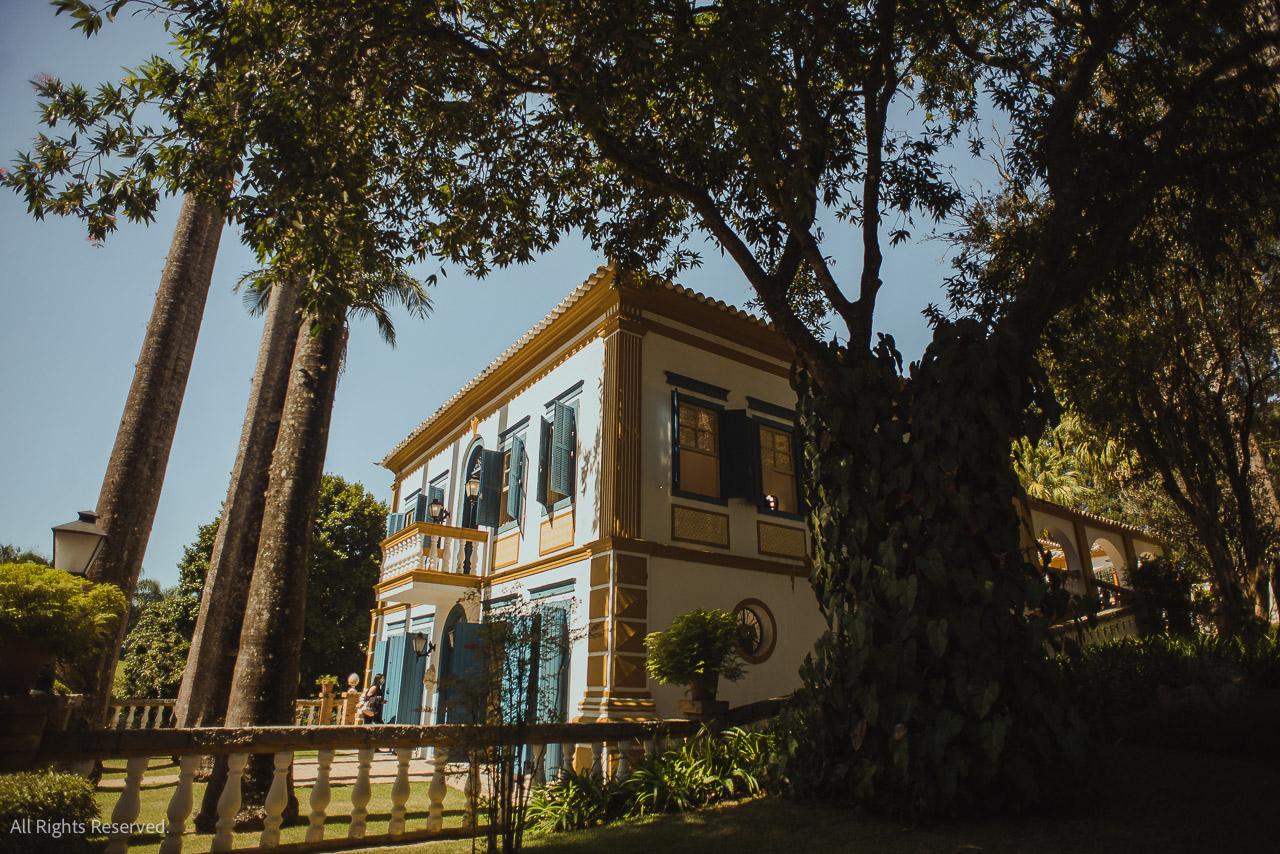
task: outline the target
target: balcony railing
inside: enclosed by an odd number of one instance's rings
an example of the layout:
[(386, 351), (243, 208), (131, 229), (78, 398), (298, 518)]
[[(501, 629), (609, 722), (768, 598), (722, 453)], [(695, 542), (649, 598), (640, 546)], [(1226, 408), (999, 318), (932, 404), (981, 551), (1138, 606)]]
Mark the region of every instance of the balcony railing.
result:
[(380, 580), (384, 582), (411, 572), (424, 571), (457, 575), (483, 576), (488, 573), (491, 548), (491, 534), (486, 531), (426, 522), (414, 522), (382, 542), (383, 559)]

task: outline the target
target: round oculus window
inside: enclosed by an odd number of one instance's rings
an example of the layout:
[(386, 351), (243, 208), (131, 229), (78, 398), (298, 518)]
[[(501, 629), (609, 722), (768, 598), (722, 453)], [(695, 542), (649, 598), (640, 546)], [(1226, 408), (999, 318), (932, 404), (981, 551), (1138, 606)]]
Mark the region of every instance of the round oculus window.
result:
[(740, 603), (734, 610), (738, 633), (737, 637), (739, 652), (743, 659), (750, 663), (759, 663), (771, 656), (776, 640), (776, 629), (773, 616), (763, 602), (753, 599), (748, 599)]

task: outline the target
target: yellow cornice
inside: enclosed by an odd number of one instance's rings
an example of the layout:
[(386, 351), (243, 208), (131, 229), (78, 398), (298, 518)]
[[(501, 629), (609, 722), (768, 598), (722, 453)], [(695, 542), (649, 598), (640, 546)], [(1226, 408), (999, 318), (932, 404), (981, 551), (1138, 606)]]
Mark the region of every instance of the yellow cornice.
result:
[[(673, 284), (647, 287), (616, 286), (613, 267), (601, 269), (587, 281), (577, 297), (568, 300), (452, 398), (383, 460), (381, 464), (399, 477), (420, 457), (465, 435), (469, 427), (511, 396), (513, 387), (527, 387), (593, 340), (621, 329), (641, 336), (652, 328), (666, 335), (784, 377), (789, 375), (788, 368), (759, 360), (677, 329), (640, 317), (645, 311), (692, 327), (790, 365), (795, 352), (770, 325), (745, 313)], [(560, 359), (534, 374), (534, 368), (567, 349)]]

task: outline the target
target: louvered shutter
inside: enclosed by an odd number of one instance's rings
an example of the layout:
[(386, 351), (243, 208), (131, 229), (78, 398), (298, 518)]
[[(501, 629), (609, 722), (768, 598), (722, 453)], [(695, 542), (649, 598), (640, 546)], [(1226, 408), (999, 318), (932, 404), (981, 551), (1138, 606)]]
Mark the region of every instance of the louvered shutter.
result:
[(445, 723), (475, 723), (479, 721), (478, 712), (487, 704), (477, 695), (484, 689), (481, 655), (482, 640), (479, 625), (460, 620), (453, 629), (454, 637), (451, 651), (452, 661), (450, 676), (454, 683), (450, 688), (450, 698), (445, 710)]
[(404, 660), (406, 645), (406, 635), (402, 633), (387, 639), (387, 656), (384, 673), (382, 723), (398, 723), (400, 716), (400, 689), (403, 680)]
[(431, 486), (428, 489), (427, 501), (428, 509), (428, 521), (429, 519), (429, 508), (431, 503), (439, 501), (443, 508), (445, 497), (443, 487)]
[(568, 496), (573, 495), (575, 475), (576, 437), (576, 414), (573, 407), (556, 401), (554, 406), (552, 438), (550, 487), (551, 491)]
[(753, 425), (747, 418), (745, 410), (733, 410), (720, 413), (719, 424), (719, 458), (721, 498), (751, 498), (755, 495), (756, 468), (758, 464), (754, 457), (750, 433)]
[(550, 503), (548, 494), (550, 470), (550, 446), (552, 429), (552, 423), (543, 417), (540, 421), (540, 432), (538, 477), (536, 489), (536, 500), (545, 506)]
[(671, 448), (672, 470), (672, 484), (673, 490), (677, 491), (681, 488), (680, 479), (680, 446), (679, 423), (679, 393), (673, 390), (671, 396)]
[(519, 521), (523, 497), (522, 490), (524, 479), (524, 439), (517, 436), (512, 439), (510, 465), (507, 482), (507, 513), (514, 520)]
[(480, 488), (477, 511), (477, 524), (496, 528), (500, 517), (499, 510), (502, 487), (502, 452), (486, 450), (482, 452), (480, 480)]
[(427, 510), (429, 502), (427, 496), (420, 494), (416, 497), (413, 509), (413, 522), (424, 522), (429, 521)]

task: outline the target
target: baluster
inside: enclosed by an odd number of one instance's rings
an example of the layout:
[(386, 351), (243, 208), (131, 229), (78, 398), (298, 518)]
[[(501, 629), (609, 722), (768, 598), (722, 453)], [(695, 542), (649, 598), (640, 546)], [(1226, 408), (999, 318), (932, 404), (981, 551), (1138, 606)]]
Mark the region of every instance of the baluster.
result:
[(630, 759), (629, 754), (633, 743), (632, 739), (626, 739), (618, 742), (618, 761), (616, 771), (617, 780), (624, 781), (630, 776)]
[(190, 817), (193, 806), (193, 779), (201, 759), (200, 755), (190, 754), (180, 757), (180, 770), (178, 782), (167, 809), (166, 835), (159, 848), (159, 854), (180, 854), (182, 847), (182, 837), (186, 828), (186, 821)]
[(110, 720), (107, 728), (114, 729), (118, 728), (121, 712), (121, 708), (118, 704), (113, 704), (110, 709)]
[(124, 729), (134, 729), (135, 715), (137, 710), (137, 706), (132, 704), (128, 706), (128, 712), (125, 726)]
[(548, 744), (540, 744), (534, 746), (534, 766), (532, 776), (532, 785), (537, 786), (544, 786), (547, 781), (547, 776), (546, 761), (548, 750)]
[(604, 779), (602, 758), (604, 745), (603, 742), (593, 742), (591, 745), (591, 764), (590, 773), (598, 779)]
[(412, 748), (404, 747), (398, 747), (396, 753), (398, 762), (395, 780), (391, 789), (391, 814), (388, 831), (392, 837), (404, 834), (406, 805), (410, 793), (409, 770)]
[(474, 829), (476, 825), (476, 817), (479, 789), (479, 778), (478, 769), (473, 761), (468, 761), (467, 778), (464, 791), (465, 798), (462, 820), (462, 826), (467, 829)]
[(225, 786), (217, 804), (218, 819), (210, 849), (211, 852), (223, 852), (232, 850), (235, 820), (241, 805), (241, 786), (244, 769), (248, 758), (248, 753), (233, 753), (228, 755), (228, 768)]
[(331, 798), (330, 779), (330, 771), (335, 752), (333, 749), (320, 749), (317, 754), (317, 763), (316, 778), (311, 791), (309, 823), (304, 841), (311, 842), (322, 840), (324, 836), (324, 825), (328, 806)]
[(446, 792), (445, 776), (448, 753), (446, 748), (438, 746), (434, 748), (432, 777), (428, 790), (428, 796), (429, 800), (427, 826), (427, 831), (438, 831), (442, 829), (443, 823), (443, 802)]
[[(124, 789), (114, 808), (111, 819), (111, 824), (119, 826), (132, 824), (137, 818), (141, 810), (140, 788), (142, 780), (149, 762), (149, 757), (134, 757), (129, 759), (126, 765), (126, 773)], [(124, 829), (111, 834), (104, 854), (124, 854), (128, 851), (130, 832), (126, 826)]]
[(367, 806), (371, 799), (370, 769), (374, 754), (374, 748), (363, 748), (358, 751), (358, 769), (357, 778), (352, 790), (352, 805), (351, 820), (348, 833), (349, 838), (361, 838), (365, 835), (367, 818)]
[(656, 758), (657, 754), (657, 745), (656, 738), (650, 737), (644, 740), (644, 756), (648, 759)]
[(273, 847), (279, 844), (283, 810), (288, 802), (288, 774), (293, 758), (293, 751), (279, 751), (274, 758), (274, 770), (272, 783), (264, 803), (266, 814), (264, 821), (264, 828), (259, 839), (259, 847)]
[(572, 773), (574, 769), (576, 747), (576, 743), (561, 743), (561, 770), (565, 773)]

